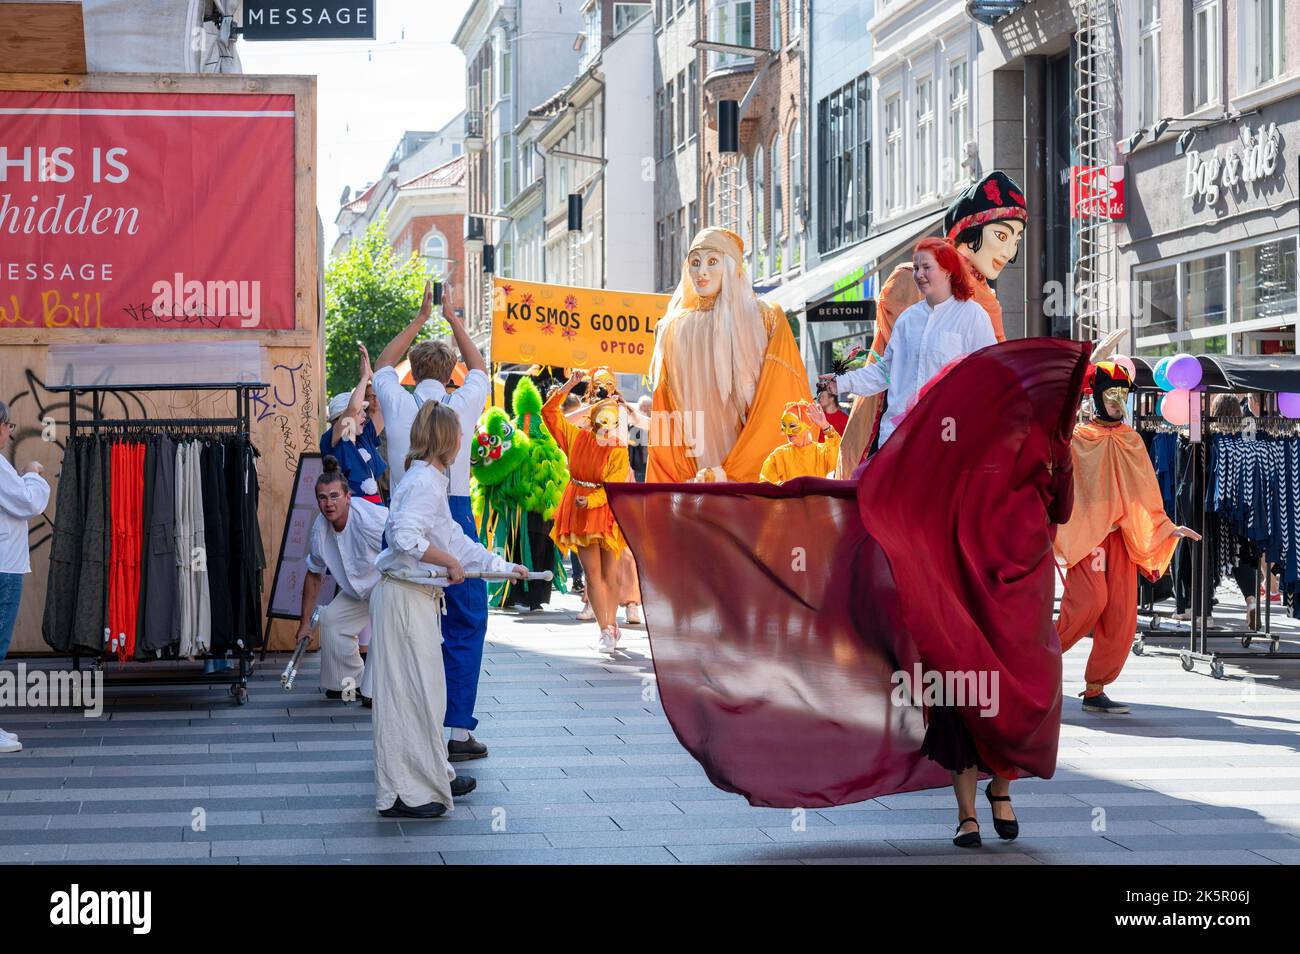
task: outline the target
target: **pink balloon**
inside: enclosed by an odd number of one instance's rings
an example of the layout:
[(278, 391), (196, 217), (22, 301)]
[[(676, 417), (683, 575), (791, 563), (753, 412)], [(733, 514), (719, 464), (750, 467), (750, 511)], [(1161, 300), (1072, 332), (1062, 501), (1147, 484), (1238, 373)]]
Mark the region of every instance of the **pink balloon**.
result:
[(1135, 365), (1131, 358), (1122, 355), (1118, 355), (1111, 358), (1114, 363), (1124, 368), (1129, 375), (1131, 380), (1136, 380), (1136, 370)]
[(1176, 389), (1165, 395), (1161, 408), (1161, 414), (1167, 422), (1176, 426), (1185, 426), (1190, 423), (1192, 394), (1188, 390)]

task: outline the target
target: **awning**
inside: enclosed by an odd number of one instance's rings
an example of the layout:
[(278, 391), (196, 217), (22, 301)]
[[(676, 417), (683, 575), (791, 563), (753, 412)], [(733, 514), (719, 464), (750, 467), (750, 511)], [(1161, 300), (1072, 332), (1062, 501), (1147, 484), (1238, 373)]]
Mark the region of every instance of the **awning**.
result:
[[(1212, 392), (1254, 392), (1267, 393), (1300, 392), (1300, 355), (1280, 354), (1253, 356), (1195, 355), (1202, 368), (1202, 388)], [(1155, 388), (1153, 373), (1155, 360), (1133, 357), (1138, 387)]]
[(857, 269), (872, 266), (903, 246), (912, 244), (939, 222), (945, 213), (942, 209), (875, 234), (797, 278), (760, 295), (766, 300), (779, 305), (791, 314), (803, 312), (808, 304), (815, 304), (837, 293), (835, 283)]

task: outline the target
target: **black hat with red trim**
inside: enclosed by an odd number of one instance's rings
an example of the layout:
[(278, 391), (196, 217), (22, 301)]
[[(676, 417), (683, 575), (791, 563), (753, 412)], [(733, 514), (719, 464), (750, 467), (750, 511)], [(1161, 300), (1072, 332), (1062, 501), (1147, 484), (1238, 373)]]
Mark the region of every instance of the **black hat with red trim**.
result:
[(965, 229), (983, 226), (993, 222), (1015, 219), (1024, 222), (1028, 220), (1028, 211), (1023, 193), (1017, 184), (1003, 172), (995, 170), (960, 194), (949, 207), (944, 218), (944, 234), (950, 239), (954, 239)]

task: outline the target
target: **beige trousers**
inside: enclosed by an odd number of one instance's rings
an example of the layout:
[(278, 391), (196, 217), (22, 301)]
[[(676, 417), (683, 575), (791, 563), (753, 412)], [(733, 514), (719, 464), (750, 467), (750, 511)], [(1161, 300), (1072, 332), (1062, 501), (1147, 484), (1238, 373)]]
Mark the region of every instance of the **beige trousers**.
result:
[(368, 660), (373, 676), (373, 729), (377, 811), (392, 807), (398, 798), (414, 808), (434, 801), (453, 808), (450, 784), (456, 773), (448, 761), (442, 726), (446, 709), (446, 688), (442, 650), (441, 619), (444, 601), (441, 589), (391, 579), (385, 575), (370, 594), (371, 639)]
[(349, 688), (360, 691), (363, 684), (364, 665), (359, 649), (359, 634), (370, 624), (368, 602), (355, 599), (339, 591), (328, 605), (322, 608), (320, 617), (321, 689), (341, 691)]

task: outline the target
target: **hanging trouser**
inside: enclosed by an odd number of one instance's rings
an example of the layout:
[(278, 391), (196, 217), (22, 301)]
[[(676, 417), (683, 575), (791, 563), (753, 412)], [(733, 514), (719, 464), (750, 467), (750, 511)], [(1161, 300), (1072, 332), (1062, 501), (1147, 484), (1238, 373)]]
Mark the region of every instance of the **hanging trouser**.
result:
[[(446, 727), (470, 730), (478, 726), (474, 713), (488, 619), (486, 582), (480, 579), (467, 579), (461, 583), (446, 587), (446, 615), (442, 622), (442, 646), (446, 678), (447, 703), (445, 721)], [(469, 496), (449, 496), (451, 514), (465, 534), (477, 543), (479, 539)]]
[(1131, 651), (1136, 628), (1137, 611), (1137, 579), (1136, 566), (1129, 557), (1121, 532), (1117, 530), (1107, 536), (1100, 547), (1068, 569), (1057, 627), (1062, 653), (1066, 652), (1085, 635), (1092, 631), (1092, 645), (1085, 671), (1085, 697), (1095, 696), (1117, 679)]
[(204, 442), (201, 453), (202, 491), (202, 509), (209, 594), (213, 611), (211, 615), (211, 651), (220, 654), (234, 648), (235, 634), (234, 609), (230, 584), (229, 514), (225, 483), (225, 448), (220, 442)]
[(364, 667), (359, 645), (359, 636), (370, 623), (368, 603), (351, 597), (339, 590), (330, 603), (320, 609), (320, 643), (321, 689), (326, 690), (343, 691), (349, 688), (356, 691), (363, 685)]
[(83, 438), (74, 438), (66, 445), (59, 474), (53, 535), (50, 552), (45, 603), (42, 624), (42, 636), (47, 645), (59, 652), (68, 652), (73, 644), (74, 624), (78, 605), (77, 592), (83, 548), (83, 535), (85, 514), (82, 488), (88, 459), (88, 441)]
[(163, 435), (152, 446), (152, 494), (146, 484), (146, 509), (145, 556), (147, 586), (143, 596), (140, 650), (150, 652), (160, 651), (179, 641), (179, 578), (177, 570), (175, 513), (176, 499), (176, 443)]
[[(520, 563), (525, 563), (531, 570), (540, 572), (554, 569), (555, 561), (555, 546), (550, 534), (552, 522), (544, 519), (540, 513), (526, 512), (526, 527), (529, 549), (527, 562), (522, 558), (523, 550), (521, 543), (506, 551), (518, 555)], [(521, 604), (533, 609), (539, 609), (550, 602), (553, 585), (551, 581), (533, 581), (502, 584), (506, 591), (501, 605)]]
[(148, 600), (148, 593), (151, 541), (149, 516), (152, 512), (155, 482), (154, 462), (157, 450), (157, 439), (152, 437), (143, 445), (142, 466), (142, 484), (138, 594), (133, 659), (140, 660), (148, 657), (144, 643), (146, 614), (145, 610)]
[(109, 462), (110, 444), (104, 441), (92, 440), (88, 444), (84, 486), (81, 490), (85, 516), (81, 545), (81, 555), (76, 592), (77, 601), (72, 643), (77, 647), (82, 647), (95, 654), (102, 653), (106, 647), (108, 577), (110, 550), (108, 507), (110, 493)]

